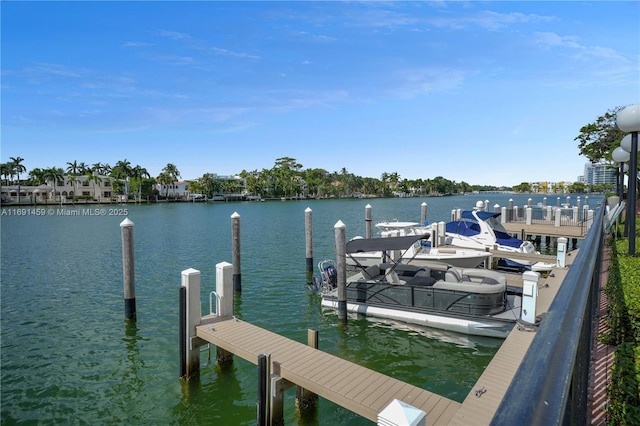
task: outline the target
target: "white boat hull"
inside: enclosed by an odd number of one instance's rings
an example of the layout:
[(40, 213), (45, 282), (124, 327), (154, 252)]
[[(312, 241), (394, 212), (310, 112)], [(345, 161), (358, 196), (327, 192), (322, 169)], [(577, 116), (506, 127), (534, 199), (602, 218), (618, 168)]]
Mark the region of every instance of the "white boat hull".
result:
[[(520, 298), (516, 296), (517, 306), (493, 318), (480, 318), (474, 319), (470, 318), (445, 316), (434, 313), (428, 313), (373, 306), (361, 303), (347, 301), (347, 312), (366, 315), (367, 316), (395, 320), (417, 325), (471, 335), (501, 338), (506, 338), (513, 328), (520, 312)], [(323, 307), (337, 310), (339, 302), (335, 299), (323, 297), (321, 303)], [(514, 322), (503, 321), (509, 319)]]

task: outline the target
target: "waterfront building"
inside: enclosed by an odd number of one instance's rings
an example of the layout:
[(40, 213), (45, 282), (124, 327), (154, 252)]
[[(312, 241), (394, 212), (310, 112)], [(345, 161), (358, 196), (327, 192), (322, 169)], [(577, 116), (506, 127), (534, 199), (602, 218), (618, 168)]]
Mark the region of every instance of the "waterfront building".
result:
[[(3, 203), (12, 202), (17, 202), (19, 198), (21, 202), (43, 202), (47, 201), (56, 202), (63, 202), (70, 201), (74, 199), (83, 199), (91, 201), (106, 202), (111, 201), (115, 196), (113, 189), (113, 182), (117, 179), (104, 175), (93, 174), (95, 175), (63, 175), (54, 182), (52, 179), (47, 180), (45, 184), (36, 186), (22, 185), (8, 185), (2, 186), (1, 195)], [(17, 196), (20, 190), (20, 197)]]
[(615, 187), (617, 183), (617, 172), (616, 168), (609, 164), (596, 163), (598, 164), (590, 163), (586, 163), (584, 170), (584, 174), (581, 178), (580, 181), (588, 185), (611, 185)]

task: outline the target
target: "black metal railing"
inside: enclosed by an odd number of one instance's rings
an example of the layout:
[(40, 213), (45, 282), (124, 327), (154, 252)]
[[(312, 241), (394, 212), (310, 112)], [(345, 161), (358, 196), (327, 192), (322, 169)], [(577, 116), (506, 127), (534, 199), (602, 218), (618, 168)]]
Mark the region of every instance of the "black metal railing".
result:
[(592, 337), (600, 278), (601, 260), (605, 234), (603, 228), (604, 206), (600, 206), (594, 215), (593, 224), (579, 252), (569, 270), (555, 298), (541, 322), (534, 338), (492, 421), (491, 425), (512, 425), (516, 422), (521, 425), (587, 425), (589, 362), (591, 354)]

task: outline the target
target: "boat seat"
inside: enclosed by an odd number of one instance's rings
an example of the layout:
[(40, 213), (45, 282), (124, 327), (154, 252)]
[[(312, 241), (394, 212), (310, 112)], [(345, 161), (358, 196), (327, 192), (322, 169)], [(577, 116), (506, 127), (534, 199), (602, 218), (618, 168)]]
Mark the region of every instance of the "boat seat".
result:
[(405, 282), (400, 280), (395, 270), (391, 269), (389, 269), (385, 274), (386, 279), (388, 283), (395, 284), (404, 284)]
[(374, 264), (366, 268), (362, 271), (362, 274), (365, 279), (371, 279), (376, 277), (381, 274), (380, 273), (380, 269), (378, 265)]
[(458, 283), (462, 281), (462, 277), (458, 270), (453, 268), (451, 268), (446, 271), (445, 276), (445, 281), (448, 282)]
[(430, 273), (421, 269), (407, 282), (408, 285), (415, 286), (432, 286), (437, 281), (435, 278), (431, 277)]

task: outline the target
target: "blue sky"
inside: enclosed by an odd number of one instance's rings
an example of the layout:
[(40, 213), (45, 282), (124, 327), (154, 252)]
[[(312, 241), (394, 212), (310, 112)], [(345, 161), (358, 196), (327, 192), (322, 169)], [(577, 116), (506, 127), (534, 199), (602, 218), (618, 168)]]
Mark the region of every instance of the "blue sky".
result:
[(114, 164), (122, 158), (145, 167), (155, 177), (168, 162), (176, 164), (184, 180), (196, 178), (207, 172), (223, 175), (272, 168), (277, 157), (295, 157), (304, 169), (317, 168), (379, 178), (384, 171), (407, 179), (443, 177), (458, 182), (486, 185), (510, 185), (539, 181), (573, 181), (582, 174), (586, 158), (579, 155), (575, 139), (581, 127), (614, 107), (638, 103), (640, 96), (640, 2), (580, 1), (496, 2), (491, 1), (313, 2), (1, 2), (1, 161), (20, 155), (26, 168), (64, 166), (71, 161)]

